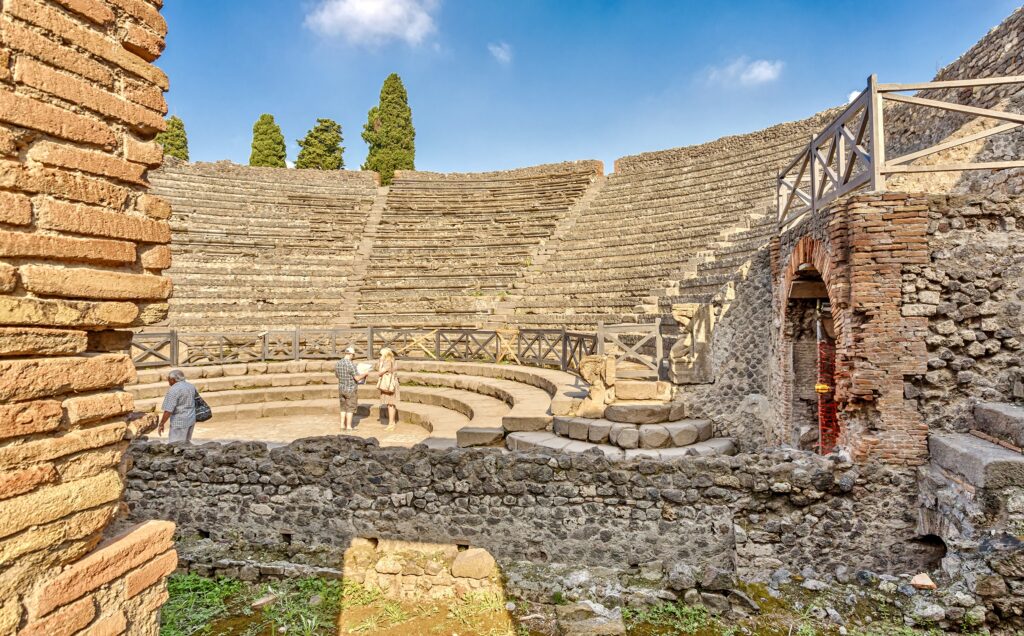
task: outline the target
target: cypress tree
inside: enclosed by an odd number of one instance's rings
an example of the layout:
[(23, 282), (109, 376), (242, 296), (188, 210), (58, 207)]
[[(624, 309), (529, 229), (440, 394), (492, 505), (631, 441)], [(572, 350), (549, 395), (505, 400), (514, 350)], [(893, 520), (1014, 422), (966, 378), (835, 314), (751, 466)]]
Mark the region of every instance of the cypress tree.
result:
[(156, 135), (155, 140), (163, 146), (165, 156), (170, 156), (178, 158), (185, 161), (189, 160), (188, 144), (187, 137), (183, 121), (176, 115), (167, 119), (167, 126), (165, 131), (161, 132)]
[(286, 149), (284, 138), (280, 128), (276, 123), (272, 115), (268, 114), (262, 114), (254, 125), (253, 130), (252, 150), (249, 162), (250, 166), (285, 167)]
[(336, 170), (344, 167), (343, 154), (345, 148), (340, 145), (343, 139), (341, 125), (330, 119), (318, 118), (316, 124), (298, 144), (301, 148), (295, 163), (295, 168), (308, 168), (326, 170)]
[(399, 76), (393, 72), (385, 80), (380, 93), (380, 103), (369, 111), (368, 120), (363, 130), (362, 136), (370, 148), (363, 169), (378, 171), (383, 185), (391, 184), (395, 169), (414, 169), (415, 133), (406, 90)]

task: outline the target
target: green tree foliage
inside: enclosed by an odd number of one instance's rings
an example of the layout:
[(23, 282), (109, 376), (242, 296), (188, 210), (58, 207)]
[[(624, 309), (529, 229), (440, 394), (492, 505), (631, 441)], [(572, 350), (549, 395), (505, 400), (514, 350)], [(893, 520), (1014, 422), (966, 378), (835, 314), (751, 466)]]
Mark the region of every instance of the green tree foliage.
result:
[(280, 128), (276, 123), (272, 115), (268, 114), (262, 114), (253, 127), (253, 134), (252, 149), (249, 162), (249, 166), (286, 167), (286, 150), (285, 141)]
[(177, 116), (171, 116), (167, 121), (167, 126), (165, 131), (158, 133), (155, 140), (163, 146), (165, 156), (170, 156), (178, 158), (185, 161), (189, 160), (188, 144), (187, 137), (183, 121)]
[(318, 118), (316, 124), (298, 144), (301, 148), (295, 163), (295, 168), (306, 168), (326, 170), (336, 170), (344, 167), (343, 155), (344, 147), (340, 145), (343, 139), (341, 125), (330, 119)]
[(393, 73), (386, 78), (380, 93), (380, 103), (369, 111), (368, 120), (361, 135), (370, 148), (363, 169), (376, 171), (380, 174), (382, 184), (386, 185), (391, 183), (395, 170), (401, 169), (414, 170), (415, 134), (406, 90), (399, 76)]

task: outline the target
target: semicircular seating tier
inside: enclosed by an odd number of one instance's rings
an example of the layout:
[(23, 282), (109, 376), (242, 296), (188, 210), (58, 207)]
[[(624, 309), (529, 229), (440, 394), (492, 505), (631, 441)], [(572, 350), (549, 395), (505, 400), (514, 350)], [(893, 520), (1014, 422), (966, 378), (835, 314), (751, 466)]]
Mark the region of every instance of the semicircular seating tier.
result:
[[(512, 299), (504, 320), (525, 327), (551, 327), (592, 328), (597, 324), (648, 322), (666, 310), (660, 298), (672, 295), (707, 299), (757, 247), (764, 246), (774, 225), (775, 176), (835, 113), (828, 111), (805, 120), (783, 124), (749, 134), (726, 137), (705, 144), (621, 158), (592, 202), (582, 209), (560, 241), (542, 253), (541, 264), (527, 272), (520, 296)], [(677, 292), (683, 280), (694, 289)]]
[(419, 326), (477, 327), (489, 321), (493, 306), (513, 292), (513, 284), (571, 213), (584, 200), (587, 192), (602, 180), (603, 167), (599, 161), (578, 161), (498, 172), (445, 174), (399, 170), (391, 184), (380, 221), (374, 231), (372, 251), (365, 265), (365, 277), (360, 287), (355, 322), (356, 326), (414, 327)]
[(239, 166), (228, 162), (188, 164), (168, 158), (160, 170), (151, 172), (152, 192), (167, 199), (172, 209), (172, 266), (167, 272), (174, 284), (167, 322), (176, 329), (195, 331), (246, 331), (303, 326), (349, 326), (354, 302), (349, 290), (355, 256), (377, 192), (376, 174), (368, 172), (301, 170)]

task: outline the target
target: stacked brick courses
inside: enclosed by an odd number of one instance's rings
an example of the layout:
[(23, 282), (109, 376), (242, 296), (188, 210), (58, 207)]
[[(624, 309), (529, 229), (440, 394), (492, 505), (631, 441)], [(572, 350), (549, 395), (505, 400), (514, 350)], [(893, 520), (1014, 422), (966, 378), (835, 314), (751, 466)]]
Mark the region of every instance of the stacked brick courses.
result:
[(161, 580), (176, 567), (169, 522), (151, 522), (104, 540), (103, 531), (117, 510), (122, 492), (126, 441), (150, 420), (128, 421), (133, 399), (118, 389), (135, 378), (135, 370), (127, 354), (128, 330), (164, 316), (171, 282), (161, 276), (170, 235), (162, 205), (146, 195), (146, 171), (160, 163), (162, 153), (151, 137), (163, 127), (165, 75), (150, 63), (161, 53), (166, 28), (157, 3), (144, 0), (7, 0), (0, 5), (0, 634), (153, 634), (159, 606), (167, 596)]

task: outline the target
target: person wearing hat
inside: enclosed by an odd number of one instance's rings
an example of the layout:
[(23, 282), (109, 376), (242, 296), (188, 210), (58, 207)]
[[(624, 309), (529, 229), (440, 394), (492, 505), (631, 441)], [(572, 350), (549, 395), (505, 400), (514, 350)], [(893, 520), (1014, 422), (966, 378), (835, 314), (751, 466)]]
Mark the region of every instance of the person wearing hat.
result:
[(343, 431), (353, 429), (353, 416), (358, 407), (358, 383), (367, 377), (367, 373), (359, 374), (357, 367), (353, 361), (355, 350), (351, 345), (346, 350), (343, 358), (338, 361), (335, 368), (335, 373), (339, 383), (339, 399), (341, 418), (341, 427)]
[(400, 387), (397, 372), (397, 364), (394, 351), (385, 346), (380, 352), (380, 356), (377, 366), (379, 377), (377, 386), (380, 391), (382, 401), (387, 407), (388, 419), (387, 432), (395, 429), (397, 413), (397, 405), (400, 400)]

